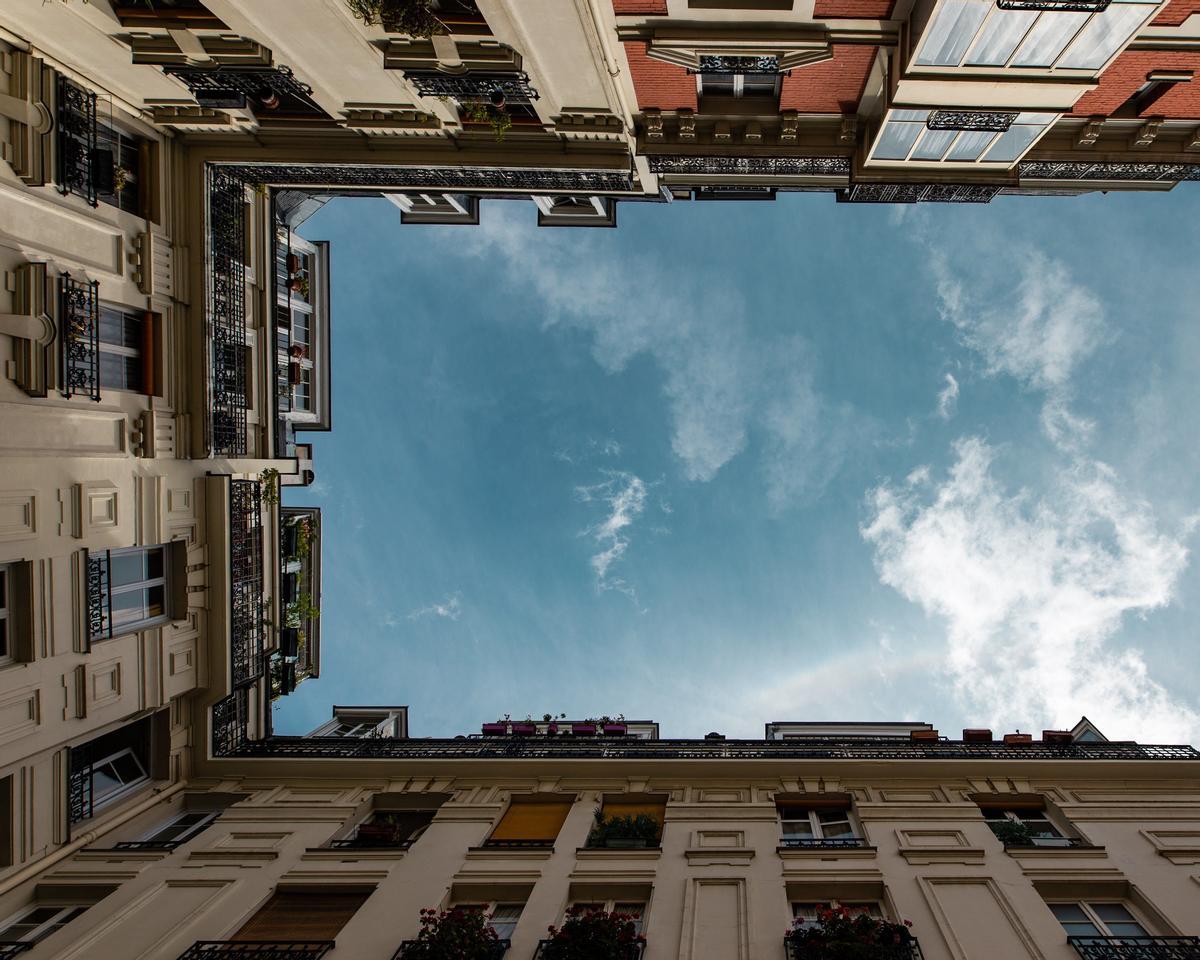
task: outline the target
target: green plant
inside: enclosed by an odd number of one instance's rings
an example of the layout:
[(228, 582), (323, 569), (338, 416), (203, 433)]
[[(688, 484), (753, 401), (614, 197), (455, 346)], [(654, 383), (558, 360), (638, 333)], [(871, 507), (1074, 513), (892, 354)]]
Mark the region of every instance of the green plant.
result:
[(301, 276), (300, 281), (300, 287), (299, 292), (306, 301), (309, 300), (310, 290), (310, 279), (306, 276)]
[(367, 25), (380, 24), (386, 31), (400, 33), (419, 38), (428, 38), (442, 30), (443, 26), (433, 10), (432, 0), (345, 0), (350, 12)]
[(297, 539), (296, 556), (302, 559), (306, 559), (311, 555), (312, 533), (311, 522), (306, 518), (297, 522)]
[(262, 489), (262, 498), (264, 502), (270, 505), (278, 504), (280, 499), (280, 478), (279, 471), (274, 468), (265, 468), (260, 475), (260, 482)]
[(990, 824), (992, 830), (996, 837), (1006, 846), (1019, 846), (1032, 844), (1034, 837), (1033, 831), (1022, 821), (1006, 820)]
[(589, 844), (596, 846), (603, 846), (610, 840), (642, 840), (655, 844), (659, 839), (660, 825), (656, 817), (643, 813), (631, 816), (617, 816), (605, 818), (601, 808), (596, 808), (594, 818), (594, 822), (589, 838)]
[(117, 164), (114, 168), (113, 180), (114, 192), (119, 193), (127, 186), (132, 176), (131, 171), (127, 168)]
[(427, 908), (421, 910), (421, 929), (415, 941), (407, 943), (404, 953), (405, 960), (491, 960), (498, 955), (499, 938), (481, 909), (455, 908), (439, 911)]
[(881, 955), (881, 947), (898, 947), (912, 940), (909, 921), (894, 923), (862, 913), (852, 915), (846, 907), (821, 909), (815, 921), (797, 920), (793, 929), (787, 932), (786, 938), (792, 946), (794, 955), (809, 960), (870, 960)]
[(503, 108), (497, 108), (481, 102), (467, 102), (462, 105), (462, 111), (464, 119), (476, 123), (488, 123), (492, 128), (495, 134), (497, 142), (502, 142), (506, 133), (513, 125), (512, 116)]
[(299, 627), (307, 621), (318, 619), (320, 615), (320, 611), (315, 605), (312, 597), (308, 593), (300, 592), (295, 601), (289, 604), (286, 611), (286, 618), (287, 626), (294, 627)]
[(561, 928), (549, 927), (550, 939), (544, 943), (539, 955), (540, 960), (620, 960), (632, 955), (634, 948), (645, 939), (637, 930), (635, 918), (630, 915), (575, 906), (568, 909), (566, 918)]

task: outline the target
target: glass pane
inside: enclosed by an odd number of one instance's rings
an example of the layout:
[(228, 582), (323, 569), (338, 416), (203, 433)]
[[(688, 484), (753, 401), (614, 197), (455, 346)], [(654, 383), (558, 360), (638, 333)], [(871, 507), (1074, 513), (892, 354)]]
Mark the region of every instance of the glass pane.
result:
[(806, 818), (805, 820), (785, 820), (782, 825), (784, 837), (790, 839), (808, 839), (813, 837), (813, 833), (812, 826)]
[(140, 760), (130, 751), (117, 757), (112, 761), (111, 766), (120, 780), (122, 784), (130, 784), (144, 777), (145, 773)]
[(0, 608), (7, 608), (7, 595), (8, 575), (6, 569), (0, 568)]
[[(989, 131), (971, 131), (962, 133), (947, 156), (946, 160), (962, 162), (972, 162), (976, 161), (989, 144), (996, 138), (997, 134)], [(985, 820), (989, 816), (985, 812)]]
[(1040, 817), (1038, 818), (1023, 818), (1023, 821), (1035, 837), (1058, 837), (1062, 835), (1050, 821)]
[(1147, 935), (1147, 931), (1139, 924), (1135, 921), (1127, 922), (1106, 922), (1105, 925), (1108, 929), (1110, 935), (1117, 937), (1142, 937)]
[(6, 618), (0, 618), (0, 657), (5, 657), (9, 656), (8, 622)]
[(1081, 922), (1063, 922), (1062, 925), (1067, 936), (1072, 937), (1090, 937), (1103, 936), (1097, 925), (1087, 921)]
[(138, 623), (147, 618), (146, 597), (146, 590), (133, 590), (115, 594), (111, 598), (112, 608), (112, 624), (114, 628)]
[(807, 921), (815, 920), (819, 910), (823, 905), (812, 903), (795, 902), (792, 904), (793, 916), (796, 919), (803, 919)]
[(163, 549), (159, 548), (146, 551), (146, 565), (147, 579), (158, 579), (164, 577), (165, 565), (165, 553)]
[(1011, 64), (1015, 66), (1042, 67), (1052, 66), (1061, 52), (1074, 36), (1090, 15), (1086, 13), (1074, 13), (1057, 12), (1049, 14), (1043, 14), (1022, 43)]
[(1042, 132), (1045, 127), (1035, 126), (1014, 125), (1006, 132), (1000, 135), (993, 146), (984, 157), (984, 162), (1011, 164), (1020, 158)]
[(145, 609), (147, 618), (162, 617), (165, 613), (165, 588), (161, 585), (150, 588), (146, 592)]
[(911, 123), (887, 122), (879, 137), (873, 155), (873, 159), (886, 160), (906, 160), (909, 151), (924, 127), (923, 123)]
[(1134, 918), (1124, 905), (1119, 903), (1091, 903), (1089, 905), (1095, 914), (1105, 923), (1116, 922), (1133, 922)]
[(735, 74), (702, 74), (702, 93), (707, 96), (717, 95), (722, 96), (730, 96), (734, 95)]
[(112, 762), (95, 766), (92, 771), (92, 783), (94, 799), (98, 802), (121, 788), (122, 784)]
[(1061, 59), (1057, 65), (1064, 68), (1099, 69), (1123, 46), (1154, 7), (1149, 5), (1129, 4), (1114, 4), (1107, 10), (1094, 16)]
[(974, 38), (991, 5), (987, 0), (945, 0), (927, 31), (916, 63), (920, 65), (934, 65), (957, 66)]
[(110, 353), (101, 348), (100, 357), (100, 383), (102, 387), (127, 390), (141, 390), (141, 358)]
[(1037, 17), (1037, 11), (1005, 11), (997, 9), (989, 17), (966, 61), (969, 65), (1000, 66), (1005, 65)]
[(522, 910), (522, 904), (498, 904), (491, 917), (489, 923), (500, 939), (511, 939)]
[(137, 349), (141, 347), (141, 318), (134, 314), (101, 305), (100, 326), (100, 342)]
[(919, 142), (912, 155), (913, 160), (941, 160), (959, 132), (951, 130), (939, 130), (933, 131), (927, 130)]
[(137, 583), (147, 579), (146, 573), (147, 567), (146, 554), (142, 550), (128, 553), (112, 554), (110, 560), (110, 585), (116, 587)]

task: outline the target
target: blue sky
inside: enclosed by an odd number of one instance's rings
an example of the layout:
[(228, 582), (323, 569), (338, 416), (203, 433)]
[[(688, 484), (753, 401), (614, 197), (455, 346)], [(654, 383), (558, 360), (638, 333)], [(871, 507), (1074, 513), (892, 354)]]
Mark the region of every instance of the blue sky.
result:
[(334, 431), (316, 438), (317, 485), (288, 498), (324, 508), (323, 674), (278, 705), (277, 730), (302, 733), (328, 717), (331, 703), (409, 704), (414, 735), (464, 734), (503, 714), (617, 715), (660, 721), (665, 736), (758, 736), (769, 720), (927, 720), (952, 734), (964, 725), (1027, 730), (1072, 725), (1084, 712), (1110, 736), (1166, 743), (1200, 739), (1200, 658), (1196, 657), (1197, 526), (1200, 521), (1200, 323), (1200, 190), (1067, 198), (999, 198), (990, 205), (841, 206), (825, 195), (785, 194), (775, 203), (622, 204), (617, 230), (537, 229), (531, 202), (485, 202), (480, 227), (405, 226), (386, 200), (334, 200), (302, 227), (307, 237), (332, 241)]

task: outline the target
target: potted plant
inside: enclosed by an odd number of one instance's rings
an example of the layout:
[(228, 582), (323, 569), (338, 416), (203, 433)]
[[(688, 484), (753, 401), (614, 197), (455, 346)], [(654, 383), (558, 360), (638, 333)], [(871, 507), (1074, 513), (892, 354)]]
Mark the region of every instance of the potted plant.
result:
[(793, 928), (784, 935), (795, 960), (866, 960), (886, 954), (880, 948), (899, 947), (911, 941), (910, 922), (894, 923), (862, 913), (853, 916), (846, 907), (821, 909), (815, 921), (797, 920)]
[[(512, 117), (502, 103), (499, 107), (485, 103), (472, 101), (463, 103), (461, 108), (464, 120), (470, 123), (487, 124), (492, 127), (497, 142), (502, 142), (506, 133), (513, 125)], [(503, 102), (503, 93), (500, 98)]]
[(507, 734), (507, 723), (498, 721), (491, 723), (482, 723), (482, 733), (486, 736), (503, 736)]
[(404, 942), (398, 955), (405, 960), (493, 960), (501, 954), (504, 946), (482, 910), (467, 908), (452, 908), (441, 912), (431, 909), (421, 909), (421, 929), (416, 939)]
[(1025, 823), (1008, 819), (990, 824), (992, 831), (1005, 847), (1014, 846), (1030, 846), (1034, 844), (1034, 834)]
[(562, 926), (557, 928), (552, 925), (548, 928), (550, 938), (540, 943), (539, 960), (633, 960), (645, 939), (637, 930), (636, 919), (631, 915), (577, 907), (570, 907)]
[(289, 276), (287, 288), (294, 292), (300, 292), (301, 290), (303, 279), (300, 274), (296, 274)]
[(651, 815), (643, 813), (632, 816), (618, 816), (605, 818), (601, 807), (595, 810), (595, 822), (588, 839), (588, 847), (599, 847), (633, 849), (642, 849), (658, 845), (660, 833), (660, 822)]
[(296, 254), (292, 253), (288, 253), (286, 257), (286, 268), (289, 275), (293, 275), (299, 273), (300, 263), (300, 257)]

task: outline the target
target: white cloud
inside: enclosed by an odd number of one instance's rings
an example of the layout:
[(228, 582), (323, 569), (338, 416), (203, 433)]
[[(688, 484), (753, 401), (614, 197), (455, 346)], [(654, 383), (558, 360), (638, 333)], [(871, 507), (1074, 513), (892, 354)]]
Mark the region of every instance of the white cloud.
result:
[[(593, 358), (607, 373), (619, 373), (638, 355), (649, 355), (662, 374), (662, 391), (668, 410), (672, 450), (686, 479), (706, 483), (755, 439), (763, 441), (756, 447), (769, 500), (774, 508), (817, 494), (841, 466), (842, 455), (825, 456), (827, 449), (843, 450), (860, 431), (847, 422), (855, 415), (849, 407), (830, 411), (813, 388), (811, 348), (796, 336), (764, 336), (749, 329), (745, 302), (737, 292), (708, 287), (700, 291), (672, 287), (661, 280), (668, 272), (642, 257), (612, 252), (600, 241), (570, 236), (570, 242), (530, 244), (526, 228), (513, 220), (491, 214), (463, 242), (455, 238), (455, 249), (493, 260), (501, 257), (507, 264), (506, 274), (535, 289), (544, 304), (545, 324), (568, 324), (590, 334)], [(578, 461), (575, 451), (561, 451), (558, 459)], [(598, 452), (614, 456), (617, 448), (600, 447)]]
[(460, 619), (462, 612), (461, 596), (457, 592), (447, 596), (442, 602), (433, 604), (411, 611), (407, 616), (407, 620), (415, 620), (430, 616), (456, 621)]
[(577, 499), (585, 503), (600, 502), (606, 506), (607, 516), (584, 531), (600, 548), (589, 560), (595, 576), (597, 589), (601, 591), (613, 589), (635, 596), (633, 589), (626, 581), (618, 576), (610, 576), (612, 569), (625, 555), (630, 545), (629, 529), (645, 509), (648, 487), (640, 477), (625, 471), (605, 471), (607, 478), (599, 484), (576, 487)]
[(945, 373), (945, 385), (938, 395), (937, 402), (937, 412), (939, 417), (944, 420), (948, 420), (952, 418), (956, 410), (960, 389), (957, 379), (951, 373)]
[(996, 728), (1060, 727), (1087, 713), (1120, 736), (1135, 736), (1145, 742), (1188, 742), (1200, 734), (1200, 715), (1151, 678), (1139, 650), (1110, 648), (1127, 614), (1141, 616), (1169, 604), (1188, 559), (1181, 537), (1161, 533), (1148, 506), (1122, 493), (1111, 471), (1102, 464), (1081, 460), (1059, 470), (1051, 489), (1044, 496), (1005, 491), (993, 475), (994, 450), (977, 437), (956, 443), (956, 460), (947, 479), (926, 492), (927, 474), (913, 474), (914, 483), (881, 485), (869, 495), (869, 518), (860, 532), (873, 549), (880, 579), (947, 625), (945, 668), (965, 706)]

